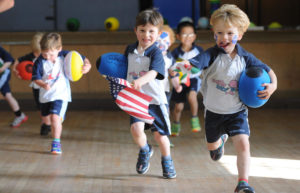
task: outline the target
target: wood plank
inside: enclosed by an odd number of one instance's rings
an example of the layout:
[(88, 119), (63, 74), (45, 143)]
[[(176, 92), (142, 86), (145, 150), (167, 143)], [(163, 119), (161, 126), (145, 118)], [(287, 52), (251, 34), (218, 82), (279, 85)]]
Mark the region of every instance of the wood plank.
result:
[[(40, 121), (38, 113), (34, 111), (27, 112), (30, 119), (19, 128), (13, 129), (8, 126), (13, 117), (11, 112), (0, 111), (0, 192), (11, 193), (22, 192), (41, 193), (59, 192), (66, 193), (76, 192), (89, 193), (99, 192), (130, 193), (200, 193), (233, 192), (236, 185), (236, 175), (229, 167), (235, 167), (235, 162), (229, 161), (235, 154), (231, 140), (226, 145), (225, 156), (218, 162), (211, 161), (205, 143), (204, 132), (196, 134), (191, 132), (189, 126), (189, 111), (184, 112), (182, 121), (183, 131), (179, 137), (170, 139), (176, 146), (171, 150), (178, 176), (175, 180), (166, 180), (162, 178), (159, 148), (155, 145), (150, 169), (146, 175), (138, 175), (135, 170), (138, 150), (132, 139), (129, 130), (129, 121), (127, 116), (124, 112), (116, 111), (69, 111), (63, 126), (62, 147), (64, 153), (60, 156), (54, 156), (49, 153), (51, 138), (39, 136)], [(300, 183), (299, 175), (293, 178), (293, 173), (300, 174), (300, 142), (299, 115), (300, 109), (276, 109), (263, 108), (250, 110), (249, 117), (251, 129), (251, 147), (252, 161), (250, 182), (257, 192), (271, 193), (276, 192), (285, 193), (299, 191)], [(272, 173), (278, 171), (278, 176), (270, 176), (266, 173), (261, 176), (257, 175), (259, 168), (270, 169)], [(287, 160), (282, 163), (295, 163), (294, 165), (284, 164), (275, 167), (274, 163), (281, 160)], [(264, 165), (256, 162), (260, 159), (272, 160)], [(149, 142), (154, 145), (154, 140), (150, 132), (147, 132)], [(200, 119), (203, 126), (203, 113), (200, 111)], [(292, 170), (290, 174), (285, 174)]]

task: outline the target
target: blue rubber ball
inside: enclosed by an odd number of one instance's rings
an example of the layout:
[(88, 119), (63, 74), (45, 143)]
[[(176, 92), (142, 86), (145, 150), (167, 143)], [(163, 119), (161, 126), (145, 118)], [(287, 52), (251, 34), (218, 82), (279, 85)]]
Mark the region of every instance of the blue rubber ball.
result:
[(258, 95), (258, 91), (264, 90), (266, 88), (260, 85), (271, 82), (270, 78), (267, 72), (263, 69), (259, 67), (250, 67), (243, 71), (240, 77), (238, 86), (239, 88), (239, 96), (242, 102), (246, 105), (253, 108), (257, 108), (262, 106), (269, 100), (267, 99), (261, 99), (256, 95)]
[(97, 59), (96, 64), (98, 70), (101, 75), (105, 75), (114, 77), (126, 79), (127, 73), (127, 59), (123, 54), (112, 52), (104, 54)]

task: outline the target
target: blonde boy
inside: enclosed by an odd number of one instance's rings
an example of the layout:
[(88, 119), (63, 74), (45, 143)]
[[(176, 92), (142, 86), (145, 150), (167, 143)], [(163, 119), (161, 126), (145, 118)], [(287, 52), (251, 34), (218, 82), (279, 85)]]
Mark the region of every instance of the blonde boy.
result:
[(203, 69), (203, 82), (201, 90), (203, 97), (203, 101), (205, 108), (205, 126), (207, 143), (207, 147), (210, 152), (211, 158), (216, 161), (220, 159), (224, 153), (224, 145), (228, 137), (232, 139), (237, 155), (238, 183), (234, 192), (239, 193), (243, 192), (250, 193), (255, 193), (254, 189), (248, 184), (249, 171), (250, 165), (250, 146), (249, 142), (250, 130), (248, 122), (248, 108), (240, 101), (237, 87), (240, 75), (246, 68), (254, 66), (262, 68), (267, 71), (271, 79), (271, 83), (264, 84), (265, 90), (259, 92), (258, 97), (265, 99), (270, 97), (277, 87), (277, 79), (275, 74), (271, 68), (259, 60), (253, 55), (242, 48), (237, 42), (241, 40), (249, 25), (249, 20), (246, 14), (235, 5), (225, 4), (213, 13), (210, 20), (216, 41), (216, 45), (189, 61), (201, 69)]
[[(64, 118), (67, 108), (69, 102), (71, 102), (71, 91), (69, 81), (67, 77), (64, 74), (63, 68), (64, 58), (69, 51), (62, 51), (62, 41), (61, 36), (57, 33), (46, 33), (41, 40), (40, 44), (41, 46), (41, 54), (35, 62), (33, 72), (32, 80), (41, 87), (39, 99), (41, 104), (41, 110), (42, 116), (46, 116), (50, 115), (52, 135), (53, 139), (51, 146), (51, 154), (62, 154), (60, 139), (62, 131), (62, 121)], [(91, 65), (88, 59), (83, 57), (84, 59), (84, 65), (82, 71), (84, 75), (91, 69)]]

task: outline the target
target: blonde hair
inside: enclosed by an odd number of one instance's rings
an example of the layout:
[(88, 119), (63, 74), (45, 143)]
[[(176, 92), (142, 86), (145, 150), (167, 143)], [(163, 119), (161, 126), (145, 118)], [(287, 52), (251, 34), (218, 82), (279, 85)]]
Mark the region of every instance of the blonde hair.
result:
[(62, 39), (60, 35), (60, 34), (52, 32), (48, 33), (46, 33), (42, 38), (40, 44), (42, 52), (43, 50), (60, 49), (62, 48)]
[(238, 28), (239, 32), (243, 33), (246, 32), (250, 24), (250, 22), (248, 16), (239, 8), (235, 5), (231, 4), (225, 4), (220, 7), (220, 8), (213, 12), (213, 13), (210, 20), (210, 23), (213, 27), (218, 21), (222, 21), (228, 26), (234, 26)]
[(44, 34), (45, 33), (39, 32), (37, 32), (33, 37), (30, 44), (31, 46), (32, 51), (35, 52), (40, 53), (41, 51), (41, 49), (40, 42)]
[(170, 39), (170, 43), (173, 44), (175, 41), (175, 34), (172, 28), (168, 25), (163, 25), (162, 30), (161, 29), (162, 33), (164, 31), (168, 33)]

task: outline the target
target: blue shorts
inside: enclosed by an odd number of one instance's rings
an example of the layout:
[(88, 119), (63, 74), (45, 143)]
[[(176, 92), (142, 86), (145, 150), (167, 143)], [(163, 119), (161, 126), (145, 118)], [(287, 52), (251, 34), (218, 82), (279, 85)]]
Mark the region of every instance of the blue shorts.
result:
[(248, 121), (248, 110), (246, 109), (239, 112), (232, 114), (217, 114), (210, 111), (206, 110), (205, 115), (205, 124), (206, 138), (208, 143), (213, 143), (217, 141), (222, 135), (226, 133), (227, 134), (231, 137), (240, 134), (245, 134), (249, 136), (250, 136), (250, 131)]
[(34, 98), (35, 103), (38, 110), (41, 110), (41, 104), (39, 100), (39, 91), (41, 90), (33, 88), (32, 89), (32, 90)]
[(64, 121), (66, 110), (67, 110), (68, 102), (69, 101), (56, 100), (54, 101), (53, 101), (45, 103), (41, 103), (41, 112), (42, 116), (47, 116), (51, 114), (54, 114), (59, 115)]
[[(149, 107), (149, 114), (155, 118), (155, 119), (152, 125), (145, 123), (145, 130), (150, 129), (152, 130), (150, 131), (157, 131), (162, 135), (170, 135), (170, 123), (168, 111), (168, 105), (156, 105), (150, 104)], [(132, 124), (137, 122), (141, 122), (142, 121), (134, 117), (130, 116), (130, 124)]]
[(0, 90), (1, 94), (5, 97), (6, 93), (10, 93), (11, 91), (9, 84), (9, 81), (11, 77), (11, 73), (9, 73), (6, 79), (6, 80)]
[(179, 93), (178, 94), (174, 88), (173, 88), (172, 92), (171, 101), (174, 101), (176, 103), (185, 103), (187, 98), (186, 96), (190, 91), (194, 91), (198, 93), (200, 91), (201, 85), (201, 79), (197, 77), (198, 78), (191, 78), (190, 81), (190, 85), (189, 87), (185, 86), (187, 85), (181, 84), (183, 88), (181, 92)]

